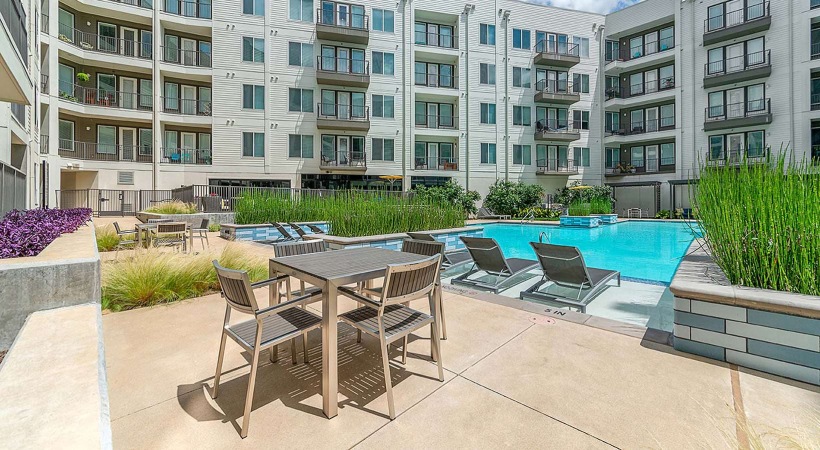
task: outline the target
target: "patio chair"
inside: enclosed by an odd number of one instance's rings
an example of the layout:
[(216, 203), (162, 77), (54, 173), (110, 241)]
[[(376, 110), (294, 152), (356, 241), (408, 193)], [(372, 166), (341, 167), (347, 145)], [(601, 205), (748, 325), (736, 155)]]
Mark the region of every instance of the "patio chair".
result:
[(439, 380), (444, 381), (436, 314), (429, 315), (404, 305), (409, 301), (427, 297), (431, 312), (437, 307), (434, 297), (436, 282), (439, 276), (440, 256), (435, 255), (414, 263), (393, 265), (387, 267), (379, 300), (375, 300), (359, 293), (355, 289), (347, 287), (338, 288), (340, 293), (366, 305), (338, 316), (342, 321), (378, 339), (380, 343), (390, 420), (395, 419), (395, 413), (388, 350), (389, 344), (403, 338), (416, 330), (431, 325), (431, 352), (438, 365)]
[(302, 239), (295, 237), (288, 232), (286, 228), (281, 224), (276, 222), (272, 222), (271, 225), (273, 225), (281, 235), (280, 239), (273, 242), (279, 242), (296, 241)]
[[(519, 294), (521, 299), (530, 300), (545, 301), (571, 307), (578, 308), (580, 312), (585, 313), (587, 305), (605, 288), (610, 280), (617, 278), (618, 287), (621, 285), (620, 272), (611, 270), (593, 268), (586, 266), (582, 255), (577, 247), (531, 242), (543, 272), (542, 280)], [(541, 286), (550, 281), (560, 287), (573, 289), (578, 291), (574, 299), (559, 293), (551, 294), (540, 290)]]
[(325, 232), (320, 228), (315, 225), (311, 224), (306, 224), (307, 227), (315, 234), (324, 234)]
[[(274, 256), (277, 258), (322, 252), (326, 251), (326, 243), (319, 238), (314, 240), (309, 240), (293, 242), (287, 242), (274, 245)], [(290, 277), (286, 277), (285, 281), (286, 287), (286, 299), (290, 300), (293, 295), (304, 295), (321, 291), (319, 287), (307, 288), (304, 281), (300, 281), (300, 290), (295, 292), (291, 290)]]
[(168, 222), (166, 223), (158, 223), (156, 229), (152, 231), (151, 243), (155, 247), (172, 247), (176, 248), (181, 247), (183, 252), (187, 251), (187, 235), (188, 226), (186, 223), (178, 222)]
[(208, 234), (209, 228), (209, 222), (210, 222), (208, 218), (202, 218), (198, 226), (192, 228), (191, 231), (193, 237), (199, 239), (204, 251), (205, 245), (207, 243), (209, 248)]
[(308, 233), (298, 225), (294, 223), (288, 221), (287, 225), (288, 225), (294, 230), (295, 230), (299, 237), (299, 238), (304, 240), (307, 235), (312, 233)]
[[(239, 346), (252, 355), (251, 365), (240, 436), (247, 437), (258, 363), (261, 350), (271, 348), (271, 361), (275, 362), (277, 358), (277, 345), (292, 340), (292, 350), (295, 362), (295, 338), (321, 326), (321, 317), (300, 306), (304, 306), (305, 302), (311, 299), (313, 295), (301, 296), (291, 300), (264, 308), (259, 308), (252, 289), (275, 284), (277, 288), (282, 277), (251, 284), (247, 272), (227, 269), (221, 266), (214, 259), (213, 264), (216, 270), (222, 293), (227, 302), (213, 387), (212, 398), (217, 398), (227, 337), (231, 337)], [(253, 315), (253, 319), (230, 325), (231, 310)], [(308, 347), (306, 339), (303, 343), (306, 356)]]
[[(442, 269), (447, 269), (451, 267), (469, 262), (473, 259), (466, 248), (464, 249), (459, 249), (444, 252), (442, 264)], [(407, 235), (412, 238), (410, 239), (434, 242), (438, 242), (432, 235), (428, 233), (408, 232)]]
[[(538, 265), (537, 261), (517, 258), (506, 258), (497, 242), (493, 238), (463, 237), (459, 237), (464, 243), (473, 259), (473, 267), (467, 272), (451, 280), (451, 284), (463, 285), (484, 288), (497, 293), (501, 290), (504, 284), (515, 276), (524, 273)], [(469, 279), (470, 276), (484, 271), (487, 275), (495, 277), (494, 282), (478, 279)]]
[(477, 219), (498, 219), (505, 220), (510, 219), (510, 215), (500, 215), (496, 214), (488, 208), (484, 207), (480, 207), (477, 213)]
[(148, 219), (148, 221), (147, 223), (151, 224), (164, 223), (168, 223), (173, 221), (171, 219), (163, 218), (161, 218), (155, 219), (157, 218), (154, 219)]
[[(445, 270), (443, 264), (445, 260), (445, 246), (444, 242), (425, 240), (410, 239), (402, 241), (402, 252), (411, 253), (427, 256), (441, 255), (442, 259), (441, 271)], [(441, 287), (441, 280), (439, 275), (436, 281), (434, 293), (434, 298), (437, 303), (441, 321), (441, 336), (442, 340), (447, 340), (446, 324), (443, 306), (443, 299)], [(407, 341), (405, 337), (405, 344), (403, 350), (403, 363), (406, 362)]]
[(121, 248), (127, 249), (129, 247), (135, 250), (137, 242), (137, 235), (139, 232), (139, 230), (122, 230), (116, 220), (113, 225), (118, 238), (118, 242), (115, 248), (115, 259), (119, 258), (118, 257), (118, 253)]

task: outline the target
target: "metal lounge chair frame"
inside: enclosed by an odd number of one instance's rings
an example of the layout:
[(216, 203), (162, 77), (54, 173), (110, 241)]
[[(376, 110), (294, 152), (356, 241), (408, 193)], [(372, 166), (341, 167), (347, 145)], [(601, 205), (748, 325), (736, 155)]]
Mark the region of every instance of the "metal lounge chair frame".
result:
[[(586, 265), (582, 255), (577, 247), (531, 242), (543, 272), (542, 279), (531, 287), (520, 293), (520, 299), (527, 300), (546, 301), (576, 308), (585, 313), (587, 305), (602, 291), (607, 287), (610, 280), (617, 278), (618, 287), (621, 285), (620, 271), (592, 268)], [(550, 281), (559, 286), (579, 289), (575, 299), (539, 291), (542, 285)]]
[[(496, 293), (502, 290), (504, 284), (515, 276), (524, 273), (538, 265), (537, 261), (518, 258), (506, 258), (497, 242), (491, 238), (467, 237), (459, 237), (464, 243), (473, 259), (473, 267), (467, 272), (451, 280), (451, 284), (471, 286), (489, 289)], [(492, 284), (477, 280), (470, 280), (470, 276), (479, 272), (483, 272), (496, 277), (496, 282)]]
[(505, 220), (510, 219), (510, 215), (500, 215), (495, 213), (486, 207), (480, 207), (477, 213), (477, 219), (496, 219)]
[[(442, 268), (447, 269), (451, 267), (467, 263), (472, 261), (472, 257), (470, 256), (469, 251), (466, 249), (460, 249), (448, 251), (445, 250), (443, 255), (444, 259), (442, 262)], [(440, 242), (430, 233), (408, 232), (407, 234), (411, 239), (423, 241), (436, 242)]]
[(325, 234), (325, 232), (321, 229), (315, 225), (311, 224), (304, 224), (315, 234)]
[(273, 225), (281, 235), (280, 239), (273, 242), (277, 242), (296, 241), (302, 238), (297, 238), (290, 234), (285, 227), (281, 224), (277, 222), (272, 222), (271, 225)]
[(294, 231), (295, 230), (299, 237), (304, 240), (307, 235), (312, 233), (307, 233), (306, 231), (297, 224), (288, 221), (287, 225), (291, 227)]

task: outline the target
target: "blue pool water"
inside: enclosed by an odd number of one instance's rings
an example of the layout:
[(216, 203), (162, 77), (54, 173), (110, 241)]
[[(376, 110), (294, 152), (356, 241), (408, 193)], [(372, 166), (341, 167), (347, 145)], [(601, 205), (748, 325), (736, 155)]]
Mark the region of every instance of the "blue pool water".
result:
[(580, 228), (538, 224), (489, 224), (484, 226), (484, 236), (494, 238), (500, 245), (506, 257), (535, 259), (535, 254), (528, 242), (538, 242), (540, 233), (545, 231), (551, 244), (571, 245), (579, 248), (588, 266), (620, 271), (623, 277), (632, 279), (666, 284), (670, 283), (682, 258), (688, 249), (695, 236), (691, 225), (677, 222), (627, 221), (611, 225), (605, 225), (595, 228)]

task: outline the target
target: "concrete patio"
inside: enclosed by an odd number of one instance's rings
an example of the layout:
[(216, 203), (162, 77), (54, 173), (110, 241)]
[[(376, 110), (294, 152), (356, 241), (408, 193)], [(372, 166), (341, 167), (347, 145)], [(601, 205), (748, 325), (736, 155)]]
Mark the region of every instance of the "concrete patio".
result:
[[(219, 399), (210, 398), (225, 302), (217, 294), (169, 305), (104, 315), (103, 323), (114, 447), (121, 448), (387, 448), (712, 448), (781, 447), (797, 443), (807, 448), (820, 447), (820, 388), (680, 353), (663, 343), (666, 335), (649, 332), (642, 339), (640, 329), (572, 313), (557, 319), (541, 306), (483, 295), (473, 299), (455, 292), (444, 292), (449, 339), (442, 343), (445, 382), (437, 381), (435, 365), (429, 361), (429, 335), (420, 332), (411, 343), (407, 367), (399, 365), (399, 348), (392, 349), (397, 418), (389, 421), (377, 342), (365, 336), (359, 345), (351, 328), (340, 324), (340, 407), (338, 416), (328, 421), (322, 414), (320, 333), (310, 333), (311, 363), (292, 365), (286, 345), (276, 365), (262, 355), (248, 439), (239, 438), (239, 426), (247, 384), (249, 357), (229, 342)], [(354, 306), (352, 302), (343, 301), (341, 310)], [(267, 298), (263, 288), (256, 295)]]

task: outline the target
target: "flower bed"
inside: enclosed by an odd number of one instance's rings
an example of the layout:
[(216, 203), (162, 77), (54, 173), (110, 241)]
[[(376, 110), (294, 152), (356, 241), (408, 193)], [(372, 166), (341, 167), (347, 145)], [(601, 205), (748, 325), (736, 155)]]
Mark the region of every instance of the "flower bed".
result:
[(0, 259), (38, 255), (42, 250), (63, 233), (72, 233), (90, 220), (92, 213), (91, 208), (76, 208), (74, 209), (35, 209), (23, 211), (12, 210), (0, 222)]

